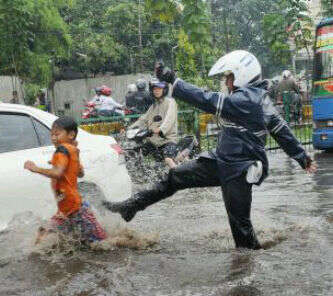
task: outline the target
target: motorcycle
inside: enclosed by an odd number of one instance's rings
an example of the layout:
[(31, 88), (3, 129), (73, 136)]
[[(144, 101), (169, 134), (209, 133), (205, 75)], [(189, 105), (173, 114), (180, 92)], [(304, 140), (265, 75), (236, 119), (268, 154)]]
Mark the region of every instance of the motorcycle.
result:
[(122, 109), (118, 108), (117, 107), (115, 111), (106, 112), (108, 113), (104, 112), (103, 111), (99, 112), (94, 103), (88, 102), (90, 103), (85, 104), (85, 108), (82, 113), (81, 118), (83, 119), (87, 119), (92, 118), (97, 119), (100, 117), (105, 117), (120, 116), (133, 115), (137, 114), (135, 110), (130, 109), (126, 108), (126, 107)]
[(81, 118), (83, 119), (96, 118), (98, 117), (98, 113), (96, 107), (94, 103), (88, 102), (85, 106), (85, 108), (82, 113)]
[[(151, 145), (146, 145), (145, 139), (152, 136), (153, 132), (148, 129), (131, 129), (126, 132), (126, 141), (123, 142), (122, 149), (124, 152), (126, 164), (128, 170), (131, 176), (136, 182), (141, 183), (159, 181), (168, 170), (169, 169), (164, 162), (164, 158), (160, 149)], [(174, 160), (177, 164), (179, 164), (192, 158), (197, 153), (198, 142), (194, 136), (186, 136), (177, 143), (177, 154)]]

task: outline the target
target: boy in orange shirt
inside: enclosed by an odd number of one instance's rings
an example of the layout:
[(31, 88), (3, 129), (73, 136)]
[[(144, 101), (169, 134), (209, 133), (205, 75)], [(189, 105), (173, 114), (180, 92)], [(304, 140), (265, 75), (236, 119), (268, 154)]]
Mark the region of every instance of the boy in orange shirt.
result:
[(80, 163), (79, 154), (79, 150), (75, 141), (78, 131), (78, 127), (76, 122), (72, 118), (64, 116), (59, 118), (53, 123), (51, 131), (51, 139), (56, 149), (51, 162), (53, 167), (50, 169), (46, 169), (36, 166), (34, 162), (30, 161), (25, 161), (24, 168), (34, 173), (38, 173), (51, 179), (51, 185), (54, 193), (58, 208), (57, 213), (51, 219), (50, 226), (46, 229), (42, 227), (39, 230), (38, 236), (36, 240), (36, 245), (49, 232), (55, 230), (59, 230), (63, 232), (68, 233), (78, 228), (81, 233), (81, 240), (85, 243), (89, 243), (102, 240), (106, 238), (106, 233), (96, 219), (86, 202), (82, 204), (82, 199), (78, 191), (77, 184), (77, 177), (84, 177), (84, 170)]

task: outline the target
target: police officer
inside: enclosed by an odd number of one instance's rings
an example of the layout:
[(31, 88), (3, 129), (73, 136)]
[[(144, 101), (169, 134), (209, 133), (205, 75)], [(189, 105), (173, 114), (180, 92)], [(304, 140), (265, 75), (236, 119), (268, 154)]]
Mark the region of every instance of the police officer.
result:
[(226, 55), (219, 59), (210, 71), (209, 76), (220, 75), (225, 76), (229, 94), (214, 92), (207, 92), (176, 77), (173, 72), (158, 65), (156, 69), (157, 75), (160, 79), (173, 84), (173, 97), (183, 100), (207, 112), (215, 114), (220, 118), (222, 127), (218, 137), (217, 150), (205, 152), (197, 159), (178, 166), (170, 170), (168, 175), (150, 189), (139, 192), (124, 202), (117, 203), (105, 202), (104, 205), (111, 211), (120, 213), (125, 221), (130, 221), (138, 211), (143, 210), (148, 206), (172, 195), (179, 190), (194, 187), (221, 186), (225, 205), (232, 233), (236, 247), (241, 247), (258, 250), (261, 246), (256, 237), (250, 217), (253, 184), (259, 185), (268, 176), (268, 161), (265, 151), (266, 133), (270, 133), (288, 155), (297, 161), (301, 167), (309, 172), (315, 172), (316, 166), (293, 135), (285, 122), (277, 113), (266, 91), (267, 82), (261, 80), (261, 67), (256, 57), (247, 51), (237, 50)]

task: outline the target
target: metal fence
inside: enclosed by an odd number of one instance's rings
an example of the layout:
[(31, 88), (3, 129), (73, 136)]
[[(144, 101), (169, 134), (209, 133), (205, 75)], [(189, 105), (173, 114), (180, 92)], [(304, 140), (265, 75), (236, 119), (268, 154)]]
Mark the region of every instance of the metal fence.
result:
[[(285, 92), (280, 101), (275, 105), (280, 114), (286, 121), (294, 134), (303, 145), (308, 146), (312, 144), (312, 111), (311, 102), (295, 96), (291, 93)], [(215, 115), (200, 112), (197, 110), (184, 110), (178, 112), (178, 130), (179, 138), (185, 135), (194, 135), (197, 137), (201, 150), (209, 150), (215, 148), (217, 143), (217, 135), (219, 131)], [(94, 134), (111, 135), (116, 137), (119, 132), (127, 127), (135, 121), (141, 115), (129, 115), (125, 116), (101, 117), (81, 120), (80, 124), (83, 129)], [(266, 144), (266, 150), (276, 150), (280, 148), (272, 137), (268, 134)]]

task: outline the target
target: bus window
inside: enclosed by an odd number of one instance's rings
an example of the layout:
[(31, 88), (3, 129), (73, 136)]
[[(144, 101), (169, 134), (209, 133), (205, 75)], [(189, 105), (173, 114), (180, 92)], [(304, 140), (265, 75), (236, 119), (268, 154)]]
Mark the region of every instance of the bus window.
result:
[(315, 79), (318, 80), (324, 79), (331, 78), (333, 77), (333, 47), (332, 49), (328, 49), (326, 50), (320, 49), (316, 52), (315, 61)]

